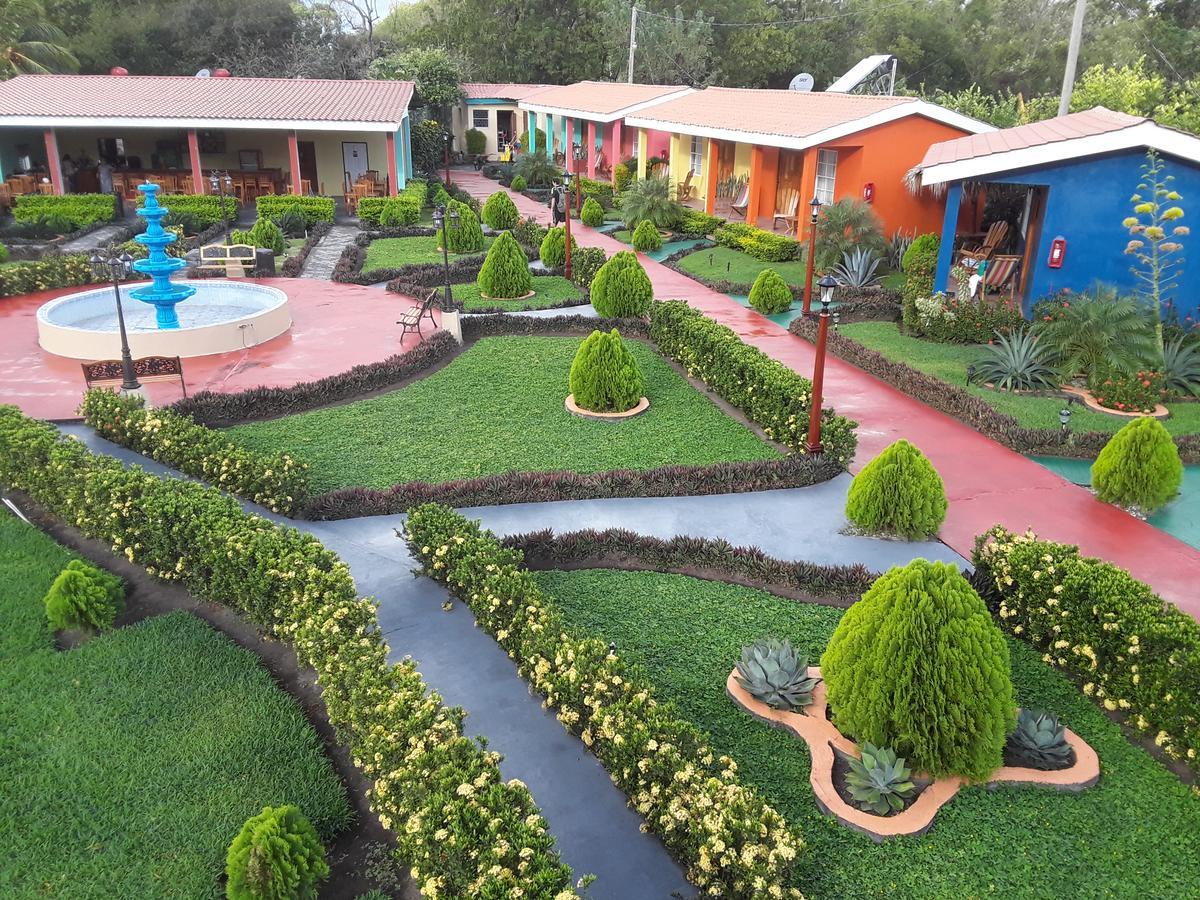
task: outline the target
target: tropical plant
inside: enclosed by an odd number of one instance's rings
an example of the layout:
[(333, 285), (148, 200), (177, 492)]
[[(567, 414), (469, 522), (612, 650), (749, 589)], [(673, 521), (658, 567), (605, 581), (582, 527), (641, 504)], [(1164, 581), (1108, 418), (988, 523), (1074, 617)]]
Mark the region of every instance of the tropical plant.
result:
[(532, 290), (532, 278), (526, 256), (510, 232), (503, 231), (490, 247), (476, 280), (480, 294), (487, 298), (500, 299), (514, 299), (526, 296)]
[(893, 748), (919, 769), (938, 776), (956, 775), (982, 781), (1001, 765), (1003, 747), (1015, 715), (1008, 645), (981, 598), (955, 565), (918, 559), (879, 577), (858, 602), (843, 615), (820, 662), (835, 726), (855, 740)]
[(548, 188), (562, 175), (561, 170), (548, 158), (544, 149), (540, 146), (536, 151), (521, 154), (514, 165), (514, 190), (519, 190), (515, 186), (516, 177), (522, 178), (528, 187), (541, 188)]
[(623, 412), (636, 407), (644, 393), (645, 381), (635, 359), (622, 340), (619, 331), (615, 328), (607, 333), (596, 330), (582, 342), (572, 363), (569, 374), (569, 388), (576, 404), (582, 409), (598, 412)]
[(603, 249), (595, 247), (580, 247), (572, 253), (572, 281), (581, 287), (589, 287), (592, 283), (599, 270), (604, 264), (607, 258)]
[(903, 257), (914, 240), (915, 234), (902, 229), (898, 228), (887, 242), (885, 250), (885, 257), (888, 267), (894, 270), (900, 270), (902, 265)]
[(227, 898), (234, 900), (316, 900), (318, 883), (329, 875), (324, 849), (314, 827), (295, 805), (276, 807), (264, 807), (261, 813), (248, 819), (229, 847), (226, 860)]
[(998, 390), (1011, 391), (1053, 390), (1059, 386), (1060, 376), (1053, 364), (1053, 356), (1034, 334), (1026, 331), (1015, 331), (1008, 334), (996, 332), (996, 342), (984, 348), (984, 354), (973, 365), (968, 367), (968, 382), (980, 384), (989, 384)]
[(867, 247), (859, 246), (843, 253), (841, 261), (832, 266), (830, 273), (841, 285), (858, 288), (867, 287), (878, 283), (883, 277), (878, 272), (881, 259), (876, 251)]
[(905, 765), (905, 761), (889, 748), (879, 748), (868, 741), (862, 746), (860, 758), (849, 757), (846, 786), (852, 800), (860, 809), (880, 815), (902, 810), (915, 792), (916, 787), (911, 778), (911, 770)]
[(787, 639), (766, 638), (742, 648), (741, 657), (736, 666), (735, 681), (754, 698), (774, 709), (797, 711), (813, 703), (812, 692), (820, 678), (808, 675), (808, 657), (798, 654)]
[[(468, 253), (476, 253), (483, 250), (485, 242), (480, 223), (475, 213), (468, 204), (457, 200), (451, 200), (447, 205), (447, 213), (442, 232), (442, 240), (449, 242), (445, 245), (450, 252), (459, 254)], [(458, 212), (457, 223), (454, 222), (452, 212)]]
[(512, 191), (519, 192), (526, 190), (527, 186), (526, 178), (521, 175), (515, 175), (512, 179), (509, 185)]
[(658, 230), (650, 220), (644, 220), (637, 225), (632, 234), (631, 243), (635, 250), (646, 253), (662, 249), (662, 240)]
[(863, 247), (881, 254), (885, 246), (881, 221), (869, 204), (854, 198), (847, 198), (821, 207), (817, 225), (816, 265), (819, 271), (827, 271), (855, 247)]
[(649, 176), (631, 184), (627, 190), (620, 194), (620, 211), (623, 222), (629, 229), (644, 221), (649, 221), (658, 229), (671, 229), (677, 225), (683, 214), (684, 206), (674, 197), (671, 181), (667, 177)]
[(1152, 317), (1147, 314), (1146, 307), (1130, 296), (1120, 296), (1115, 287), (1099, 285), (1090, 292), (1063, 301), (1057, 312), (1046, 315), (1032, 327), (1039, 340), (1055, 358), (1056, 365), (1067, 378), (1080, 374), (1090, 378), (1109, 369), (1130, 373), (1159, 357)]
[(947, 503), (943, 482), (936, 470), (918, 448), (902, 438), (888, 446), (855, 476), (849, 489), (845, 510), (847, 518), (857, 527), (871, 533), (893, 534), (910, 540), (923, 539), (935, 533), (945, 518)]
[[(542, 240), (539, 249), (539, 256), (543, 265), (548, 268), (560, 268), (565, 265), (566, 245), (566, 234), (564, 226), (557, 226), (549, 229)], [(572, 235), (571, 242), (572, 254), (577, 248), (577, 243)]]
[(71, 560), (55, 580), (44, 600), (48, 622), (52, 630), (75, 628), (105, 630), (112, 627), (123, 606), (124, 588), (120, 578), (81, 560)]
[(786, 281), (774, 269), (766, 268), (759, 273), (752, 285), (749, 293), (748, 302), (752, 308), (765, 315), (781, 313), (789, 309), (793, 301), (791, 290)]
[(610, 318), (641, 317), (645, 315), (653, 298), (653, 286), (635, 254), (629, 251), (620, 251), (612, 256), (597, 272), (590, 286), (590, 300), (599, 315)]
[(287, 245), (283, 232), (275, 222), (268, 218), (260, 217), (256, 221), (253, 227), (248, 231), (248, 242), (257, 248), (271, 249), (276, 256), (282, 255)]
[(498, 190), (489, 196), (484, 205), (481, 212), (482, 221), (494, 230), (505, 230), (513, 228), (519, 220), (519, 213), (508, 192), (503, 190)]
[(604, 224), (604, 207), (594, 198), (589, 197), (583, 204), (580, 214), (580, 218), (583, 224), (592, 227), (598, 227)]
[(1183, 468), (1177, 447), (1166, 428), (1156, 419), (1142, 416), (1132, 421), (1117, 431), (1100, 452), (1091, 469), (1091, 482), (1100, 500), (1126, 507), (1135, 507), (1147, 513), (1153, 512), (1175, 496), (1182, 482)]
[[(307, 229), (307, 224), (304, 214), (300, 209), (289, 206), (272, 219), (284, 235), (291, 237), (303, 237)], [(196, 233), (185, 228), (185, 233), (192, 234)]]
[(62, 30), (49, 22), (43, 4), (37, 0), (7, 0), (0, 9), (0, 79), (5, 79), (21, 74), (55, 74), (78, 72), (79, 62), (66, 46), (68, 39)]
[(1200, 397), (1200, 344), (1188, 341), (1182, 336), (1177, 336), (1164, 345), (1162, 372), (1166, 388), (1171, 393), (1177, 395), (1187, 394), (1196, 397)]
[[(1125, 218), (1122, 223), (1131, 235), (1124, 252), (1136, 260), (1138, 265), (1130, 269), (1140, 284), (1139, 294), (1149, 301), (1153, 317), (1156, 345), (1161, 355), (1163, 349), (1162, 311), (1180, 275), (1183, 245), (1177, 239), (1187, 235), (1190, 228), (1177, 222), (1185, 216), (1182, 207), (1178, 205), (1183, 197), (1169, 186), (1175, 177), (1164, 174), (1165, 166), (1154, 149), (1150, 149), (1142, 169), (1142, 179), (1132, 197), (1133, 215)], [(1147, 192), (1147, 197), (1142, 197), (1141, 191)]]
[(1023, 763), (1038, 770), (1056, 770), (1066, 768), (1072, 764), (1074, 753), (1065, 736), (1065, 731), (1057, 716), (1047, 712), (1022, 708), (1019, 713), (1015, 730), (1007, 737), (1007, 748)]

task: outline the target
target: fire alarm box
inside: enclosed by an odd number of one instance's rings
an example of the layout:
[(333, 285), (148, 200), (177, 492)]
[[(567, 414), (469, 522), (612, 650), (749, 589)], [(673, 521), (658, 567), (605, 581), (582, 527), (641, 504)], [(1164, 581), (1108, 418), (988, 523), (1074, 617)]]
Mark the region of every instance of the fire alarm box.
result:
[(1058, 236), (1053, 239), (1047, 263), (1050, 268), (1058, 269), (1062, 267), (1067, 246), (1067, 242), (1064, 236)]
[(862, 197), (865, 202), (869, 203), (873, 202), (875, 195), (875, 185), (872, 181), (864, 184), (862, 193)]

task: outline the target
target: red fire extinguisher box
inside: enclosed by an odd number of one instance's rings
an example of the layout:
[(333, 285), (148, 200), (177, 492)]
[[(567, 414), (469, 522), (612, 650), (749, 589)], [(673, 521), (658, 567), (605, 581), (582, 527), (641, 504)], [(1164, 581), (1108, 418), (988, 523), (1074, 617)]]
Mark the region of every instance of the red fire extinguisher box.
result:
[(1052, 242), (1047, 262), (1048, 268), (1058, 269), (1062, 267), (1065, 257), (1067, 242), (1065, 237), (1059, 235), (1054, 238)]

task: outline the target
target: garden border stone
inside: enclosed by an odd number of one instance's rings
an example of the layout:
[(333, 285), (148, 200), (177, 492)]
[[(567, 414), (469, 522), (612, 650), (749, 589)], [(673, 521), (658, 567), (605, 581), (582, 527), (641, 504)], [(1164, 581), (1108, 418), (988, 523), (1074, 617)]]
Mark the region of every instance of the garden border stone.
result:
[(645, 395), (640, 398), (638, 404), (628, 410), (617, 412), (606, 412), (586, 410), (578, 406), (574, 399), (574, 394), (568, 394), (565, 400), (565, 409), (574, 415), (584, 418), (615, 422), (629, 419), (640, 415), (648, 410), (650, 406), (650, 401)]

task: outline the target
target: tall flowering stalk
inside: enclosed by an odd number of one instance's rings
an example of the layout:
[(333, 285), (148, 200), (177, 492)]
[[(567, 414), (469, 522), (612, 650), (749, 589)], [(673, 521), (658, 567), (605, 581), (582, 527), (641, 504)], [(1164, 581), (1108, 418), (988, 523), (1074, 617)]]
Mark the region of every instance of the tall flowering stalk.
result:
[(1166, 301), (1180, 274), (1183, 245), (1175, 239), (1189, 234), (1189, 227), (1177, 223), (1185, 215), (1178, 203), (1183, 197), (1169, 186), (1175, 177), (1164, 174), (1165, 166), (1154, 150), (1150, 150), (1142, 167), (1143, 177), (1131, 199), (1134, 214), (1124, 219), (1122, 223), (1131, 236), (1124, 251), (1139, 263), (1130, 269), (1140, 283), (1139, 293), (1151, 302), (1155, 321), (1156, 342), (1161, 356), (1163, 348), (1162, 306)]

